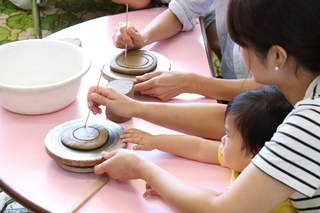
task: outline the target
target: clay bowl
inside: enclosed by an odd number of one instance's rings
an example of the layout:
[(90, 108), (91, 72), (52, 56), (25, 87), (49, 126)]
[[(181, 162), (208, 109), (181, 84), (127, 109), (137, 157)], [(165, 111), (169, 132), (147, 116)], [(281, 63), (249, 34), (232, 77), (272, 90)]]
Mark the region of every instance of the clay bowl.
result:
[(77, 96), (82, 78), (90, 68), (90, 60), (79, 46), (63, 41), (55, 41), (35, 39), (30, 40), (18, 41), (0, 46), (0, 105), (4, 108), (15, 113), (36, 115), (49, 113), (60, 110), (73, 102)]

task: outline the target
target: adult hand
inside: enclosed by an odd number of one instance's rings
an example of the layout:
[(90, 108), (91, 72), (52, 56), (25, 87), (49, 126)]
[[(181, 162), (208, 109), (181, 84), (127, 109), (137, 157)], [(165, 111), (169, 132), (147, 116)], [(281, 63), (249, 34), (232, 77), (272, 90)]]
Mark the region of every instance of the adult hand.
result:
[(188, 73), (181, 72), (177, 71), (156, 71), (158, 72), (148, 73), (142, 76), (137, 76), (136, 79), (141, 82), (135, 85), (133, 90), (138, 91), (142, 94), (149, 95), (158, 98), (163, 101), (167, 101), (176, 96), (186, 91), (186, 87), (188, 86)]
[(122, 131), (126, 134), (120, 136), (123, 142), (129, 142), (134, 144), (138, 144), (133, 147), (134, 150), (141, 150), (150, 151), (156, 149), (157, 149), (157, 143), (158, 145), (156, 138), (158, 136), (155, 136), (149, 133), (133, 128), (130, 128), (132, 129), (127, 129)]
[(114, 89), (110, 87), (100, 87), (92, 86), (89, 90), (87, 97), (88, 104), (88, 108), (96, 115), (97, 113), (101, 114), (102, 111), (100, 107), (101, 105), (105, 106), (114, 114), (119, 116), (128, 117), (133, 117), (134, 110), (139, 109), (138, 105), (139, 103), (123, 94), (120, 93)]
[(107, 173), (112, 179), (116, 179), (121, 181), (133, 179), (137, 179), (141, 178), (141, 176), (139, 168), (140, 163), (146, 159), (139, 155), (135, 152), (131, 150), (125, 149), (118, 149), (118, 150), (110, 152), (102, 152), (102, 157), (106, 160), (100, 164), (95, 166), (94, 169), (95, 174), (99, 175), (105, 173)]
[(120, 22), (118, 27), (116, 28), (113, 36), (113, 40), (114, 44), (117, 48), (124, 49), (125, 49), (126, 44), (127, 42), (127, 50), (133, 50), (140, 49), (145, 46), (145, 43), (139, 31), (129, 22), (128, 23), (127, 28), (125, 22)]

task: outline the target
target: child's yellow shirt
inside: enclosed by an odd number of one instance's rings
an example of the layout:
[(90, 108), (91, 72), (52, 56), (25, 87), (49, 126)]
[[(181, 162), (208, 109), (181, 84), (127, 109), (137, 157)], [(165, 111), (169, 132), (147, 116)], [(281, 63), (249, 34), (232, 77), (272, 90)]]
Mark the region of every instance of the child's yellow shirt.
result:
[[(298, 213), (298, 212), (292, 204), (290, 200), (288, 199), (287, 199), (277, 207), (270, 212), (271, 213)], [(240, 173), (233, 170), (231, 170), (230, 186), (233, 183), (240, 174)], [(218, 159), (221, 166), (226, 167), (224, 163), (224, 159), (222, 155), (221, 154), (222, 151), (221, 146), (223, 145), (220, 145), (218, 153)]]

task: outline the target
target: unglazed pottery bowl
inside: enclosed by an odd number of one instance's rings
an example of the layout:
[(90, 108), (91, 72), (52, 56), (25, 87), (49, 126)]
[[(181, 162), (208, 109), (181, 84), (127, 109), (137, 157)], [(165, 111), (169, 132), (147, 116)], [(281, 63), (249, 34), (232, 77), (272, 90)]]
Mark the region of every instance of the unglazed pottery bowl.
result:
[(82, 77), (86, 74), (90, 67), (90, 60), (80, 47), (70, 43), (62, 41), (55, 41), (36, 39), (17, 41), (0, 46), (0, 105), (4, 108), (15, 113), (35, 115), (40, 114), (44, 114), (54, 112), (64, 108), (71, 104), (76, 98), (78, 93)]

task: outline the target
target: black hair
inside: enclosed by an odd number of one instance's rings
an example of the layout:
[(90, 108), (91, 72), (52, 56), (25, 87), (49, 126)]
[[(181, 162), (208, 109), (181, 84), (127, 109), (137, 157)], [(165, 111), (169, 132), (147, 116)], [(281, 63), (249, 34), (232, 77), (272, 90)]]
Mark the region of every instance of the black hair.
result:
[(316, 73), (320, 72), (320, 0), (230, 0), (229, 4), (227, 20), (229, 33), (232, 40), (240, 46), (245, 47), (252, 47), (262, 58), (266, 56), (269, 50), (272, 45), (278, 45), (285, 49), (288, 55), (294, 57), (297, 63), (297, 67), (301, 66), (312, 72)]
[(285, 97), (277, 86), (265, 86), (265, 88), (246, 91), (240, 94), (230, 101), (226, 109), (225, 117), (230, 116), (234, 119), (235, 125), (237, 129), (240, 133), (244, 142), (243, 148), (255, 155), (263, 147), (265, 142), (271, 139), (278, 126), (282, 123), (284, 119), (293, 107)]

